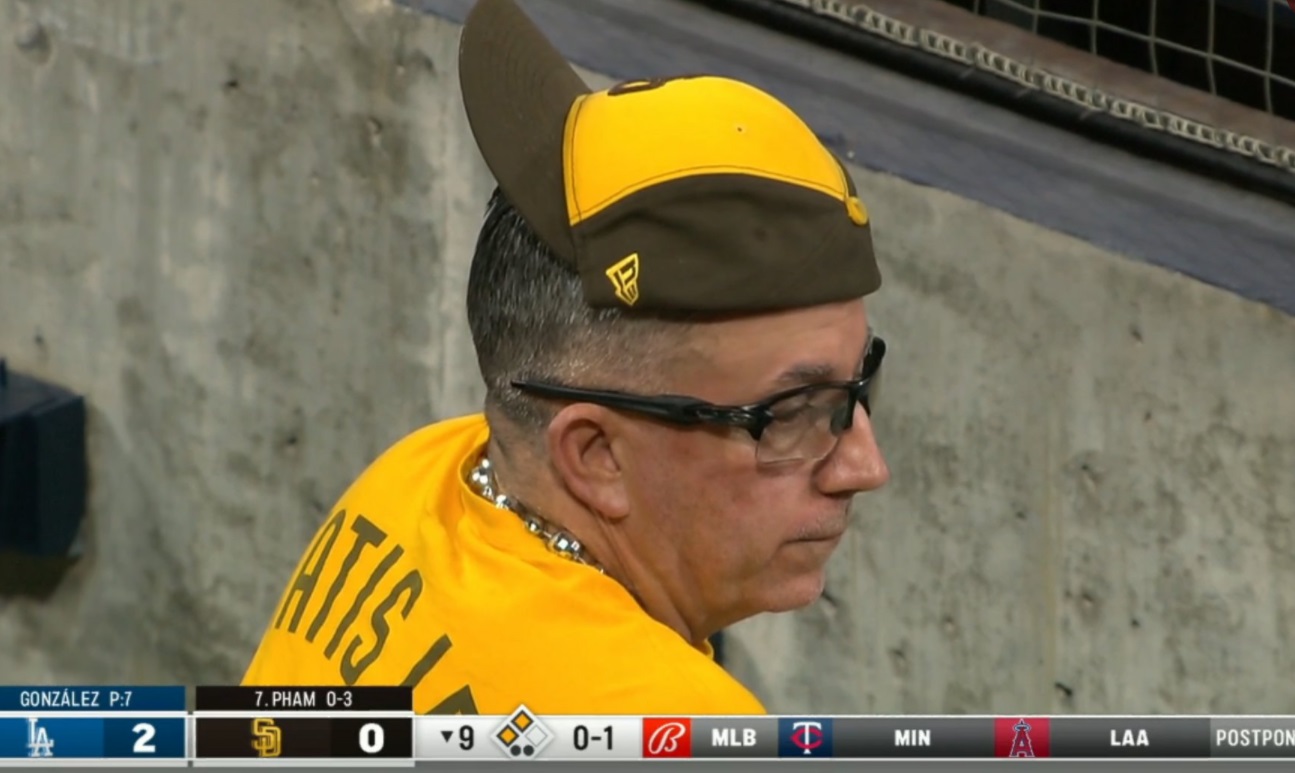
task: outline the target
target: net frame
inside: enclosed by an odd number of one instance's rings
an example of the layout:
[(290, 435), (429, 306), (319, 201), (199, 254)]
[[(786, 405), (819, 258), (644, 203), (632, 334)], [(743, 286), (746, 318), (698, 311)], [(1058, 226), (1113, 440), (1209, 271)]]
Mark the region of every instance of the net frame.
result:
[(1159, 36), (1160, 0), (1149, 0), (1149, 32), (1143, 33), (1101, 20), (1102, 0), (1093, 0), (1092, 15), (1085, 17), (1039, 8), (1039, 0), (970, 0), (973, 4), (973, 12), (981, 16), (987, 9), (990, 2), (1028, 15), (1031, 20), (1031, 33), (1039, 34), (1039, 20), (1049, 20), (1065, 24), (1073, 24), (1086, 27), (1089, 33), (1088, 53), (1099, 57), (1098, 31), (1105, 31), (1122, 37), (1139, 41), (1147, 45), (1151, 74), (1160, 77), (1160, 60), (1157, 49), (1164, 48), (1203, 59), (1206, 64), (1210, 93), (1220, 97), (1215, 69), (1215, 64), (1223, 64), (1261, 78), (1264, 82), (1265, 112), (1275, 113), (1272, 91), (1273, 84), (1277, 83), (1295, 89), (1295, 79), (1276, 74), (1273, 61), (1276, 39), (1276, 9), (1287, 4), (1282, 0), (1268, 0), (1266, 4), (1266, 32), (1265, 65), (1261, 68), (1218, 54), (1215, 50), (1216, 40), (1217, 0), (1208, 0), (1207, 46), (1201, 49)]
[[(978, 42), (962, 39), (885, 14), (858, 0), (776, 0), (777, 4), (798, 8), (899, 45), (963, 65), (1072, 104), (1086, 111), (1098, 112), (1141, 127), (1258, 162), (1295, 176), (1295, 148), (1188, 117), (1142, 101), (1121, 96), (1112, 91), (1050, 70), (1043, 66), (1016, 58)], [(1032, 13), (1038, 1), (1025, 3), (1019, 0), (996, 0)], [(1090, 37), (1090, 46), (1096, 48), (1096, 29), (1127, 30), (1099, 20)], [(1271, 82), (1275, 80), (1295, 86), (1295, 82), (1270, 74), (1265, 90), (1271, 107)], [(1074, 15), (1040, 11), (1040, 18), (1054, 16), (1073, 21)], [(1147, 34), (1149, 45), (1167, 45), (1172, 42)], [(1173, 42), (1191, 53), (1200, 55), (1200, 51)], [(1235, 66), (1235, 61), (1215, 56), (1216, 60)], [(1270, 43), (1267, 55), (1270, 71), (1273, 47)], [(1101, 0), (1094, 0), (1094, 14), (1099, 12)], [(1274, 19), (1275, 6), (1269, 5), (1269, 17)], [(1211, 66), (1211, 86), (1216, 84)], [(1210, 0), (1212, 18), (1215, 0)], [(1269, 24), (1270, 38), (1274, 24)], [(978, 6), (986, 0), (975, 0)]]

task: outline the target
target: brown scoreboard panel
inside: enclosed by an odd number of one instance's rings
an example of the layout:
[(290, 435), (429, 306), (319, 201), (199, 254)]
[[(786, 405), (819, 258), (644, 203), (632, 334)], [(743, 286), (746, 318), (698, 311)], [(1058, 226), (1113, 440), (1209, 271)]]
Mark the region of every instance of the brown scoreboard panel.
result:
[(259, 759), (265, 761), (319, 758), (413, 760), (412, 692), (410, 688), (367, 687), (348, 688), (198, 687), (195, 696), (195, 761), (225, 759)]

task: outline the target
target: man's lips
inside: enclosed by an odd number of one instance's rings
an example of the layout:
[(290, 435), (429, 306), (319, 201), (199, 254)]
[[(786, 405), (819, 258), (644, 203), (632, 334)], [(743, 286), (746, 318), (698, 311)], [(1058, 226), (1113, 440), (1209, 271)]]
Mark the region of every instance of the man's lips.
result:
[(806, 543), (829, 542), (841, 539), (844, 535), (844, 531), (833, 532), (797, 538), (792, 542), (801, 543)]
[(848, 515), (838, 514), (817, 525), (804, 529), (801, 534), (790, 541), (794, 542), (827, 542), (841, 539), (847, 530), (848, 522)]

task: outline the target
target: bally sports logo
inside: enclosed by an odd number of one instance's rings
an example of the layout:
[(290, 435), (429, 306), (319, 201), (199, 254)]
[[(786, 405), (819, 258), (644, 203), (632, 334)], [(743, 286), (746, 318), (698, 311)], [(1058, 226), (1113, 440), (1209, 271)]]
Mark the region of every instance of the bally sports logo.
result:
[(667, 757), (691, 757), (691, 718), (643, 718), (643, 756), (656, 758)]

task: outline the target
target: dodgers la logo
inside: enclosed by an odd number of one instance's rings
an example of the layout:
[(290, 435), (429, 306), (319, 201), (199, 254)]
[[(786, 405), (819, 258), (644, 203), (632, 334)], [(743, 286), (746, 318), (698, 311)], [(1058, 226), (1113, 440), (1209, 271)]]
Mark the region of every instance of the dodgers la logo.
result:
[(832, 748), (832, 723), (830, 719), (791, 718), (779, 720), (779, 757), (831, 757), (833, 753)]
[(27, 743), (28, 757), (33, 758), (46, 758), (54, 756), (53, 750), (55, 745), (45, 728), (40, 727), (38, 718), (28, 718), (28, 739)]

